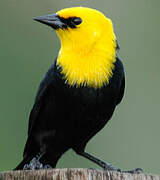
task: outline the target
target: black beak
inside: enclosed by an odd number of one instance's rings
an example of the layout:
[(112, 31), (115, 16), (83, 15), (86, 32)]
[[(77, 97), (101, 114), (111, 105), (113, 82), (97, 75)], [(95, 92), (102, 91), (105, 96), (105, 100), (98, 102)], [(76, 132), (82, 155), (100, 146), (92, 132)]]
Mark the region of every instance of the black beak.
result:
[(35, 20), (39, 22), (47, 25), (53, 27), (51, 28), (56, 29), (60, 28), (63, 29), (67, 28), (67, 25), (63, 22), (61, 21), (60, 17), (56, 14), (51, 14), (49, 15), (41, 16), (33, 18)]

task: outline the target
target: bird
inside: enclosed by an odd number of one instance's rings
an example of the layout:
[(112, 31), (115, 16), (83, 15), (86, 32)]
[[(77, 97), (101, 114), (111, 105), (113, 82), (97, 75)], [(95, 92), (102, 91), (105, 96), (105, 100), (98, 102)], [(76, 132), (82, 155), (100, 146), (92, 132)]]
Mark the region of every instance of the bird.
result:
[(41, 82), (35, 98), (34, 104), (29, 117), (28, 131), (28, 135), (23, 154), (23, 159), (19, 165), (13, 170), (28, 169), (40, 169), (55, 168), (58, 161), (64, 153), (70, 149), (74, 150), (77, 154), (95, 163), (104, 169), (132, 173), (142, 171), (139, 167), (133, 170), (121, 170), (108, 163), (101, 160), (85, 151), (86, 146), (90, 139), (100, 131), (107, 123), (111, 118), (117, 105), (120, 103), (124, 95), (125, 85), (125, 74), (122, 61), (118, 57), (119, 46), (114, 31), (112, 21), (101, 12), (95, 9), (84, 7), (71, 7), (62, 9), (55, 13), (43, 16), (35, 17), (34, 20), (46, 25), (55, 30), (60, 40), (61, 46), (57, 57), (45, 75)]

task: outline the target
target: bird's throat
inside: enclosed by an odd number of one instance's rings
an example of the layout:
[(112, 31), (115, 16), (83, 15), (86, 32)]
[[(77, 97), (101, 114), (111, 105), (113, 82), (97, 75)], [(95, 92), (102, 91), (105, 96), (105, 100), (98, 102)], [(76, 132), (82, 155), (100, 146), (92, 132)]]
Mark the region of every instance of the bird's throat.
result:
[(112, 76), (112, 72), (114, 68), (114, 63), (116, 59), (116, 46), (114, 42), (112, 41), (109, 47), (103, 46), (97, 46), (91, 49), (87, 48), (82, 49), (78, 52), (77, 50), (76, 54), (73, 49), (69, 48), (64, 49), (66, 48), (61, 47), (57, 61), (57, 65), (61, 68), (61, 72), (65, 80), (65, 82), (71, 86), (77, 86), (75, 87), (85, 86), (97, 88), (101, 88), (104, 84), (108, 84), (109, 80)]

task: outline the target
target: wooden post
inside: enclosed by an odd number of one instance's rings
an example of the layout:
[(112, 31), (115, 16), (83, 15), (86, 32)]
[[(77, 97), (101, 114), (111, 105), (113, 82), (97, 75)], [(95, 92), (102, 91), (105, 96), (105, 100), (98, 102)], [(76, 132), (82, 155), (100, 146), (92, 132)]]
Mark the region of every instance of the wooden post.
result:
[(102, 171), (94, 169), (52, 169), (48, 170), (36, 170), (16, 171), (11, 171), (1, 172), (0, 175), (0, 180), (160, 180), (160, 176), (159, 175), (141, 174), (134, 174), (122, 173), (107, 171)]

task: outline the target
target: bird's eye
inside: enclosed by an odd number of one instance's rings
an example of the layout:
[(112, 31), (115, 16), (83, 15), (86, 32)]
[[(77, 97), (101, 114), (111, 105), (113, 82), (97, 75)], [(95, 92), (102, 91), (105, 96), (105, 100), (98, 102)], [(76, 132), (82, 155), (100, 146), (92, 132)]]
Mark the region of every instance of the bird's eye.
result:
[(75, 18), (72, 19), (72, 23), (74, 23), (74, 25), (78, 25), (82, 23), (82, 19), (80, 18), (75, 17)]

